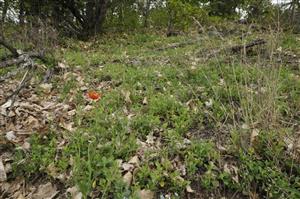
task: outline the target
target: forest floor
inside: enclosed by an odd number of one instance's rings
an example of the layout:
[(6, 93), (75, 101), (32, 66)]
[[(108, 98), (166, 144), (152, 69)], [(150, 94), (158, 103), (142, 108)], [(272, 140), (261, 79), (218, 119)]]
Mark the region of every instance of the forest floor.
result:
[[(13, 106), (5, 102), (5, 96), (15, 89), (19, 79), (8, 80), (0, 84), (0, 145), (0, 198), (86, 198), (140, 198), (144, 199), (161, 198), (300, 198), (300, 35), (256, 32), (241, 38), (241, 32), (227, 34), (194, 34), (172, 37), (167, 37), (156, 34), (108, 34), (88, 42), (67, 40), (54, 52), (59, 64), (52, 67), (54, 72), (51, 79), (42, 84), (37, 83), (43, 79), (44, 69), (41, 67), (29, 86), (23, 89)], [(267, 43), (246, 49), (232, 48), (238, 45), (245, 45), (262, 38)]]

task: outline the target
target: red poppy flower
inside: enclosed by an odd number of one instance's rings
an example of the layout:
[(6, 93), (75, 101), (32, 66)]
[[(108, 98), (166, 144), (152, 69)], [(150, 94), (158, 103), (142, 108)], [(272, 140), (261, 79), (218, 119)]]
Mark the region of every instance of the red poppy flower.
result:
[(87, 94), (88, 97), (93, 100), (97, 100), (101, 98), (101, 94), (96, 92), (97, 91), (89, 91)]

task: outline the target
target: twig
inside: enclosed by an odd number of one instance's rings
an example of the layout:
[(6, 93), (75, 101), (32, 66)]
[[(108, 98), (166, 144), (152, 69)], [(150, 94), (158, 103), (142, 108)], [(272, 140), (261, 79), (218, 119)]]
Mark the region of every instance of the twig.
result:
[(5, 103), (10, 100), (11, 100), (11, 103), (10, 108), (12, 108), (15, 102), (16, 98), (19, 94), (22, 89), (27, 85), (27, 81), (28, 83), (31, 79), (32, 77), (32, 74), (30, 72), (33, 70), (34, 66), (35, 65), (31, 65), (28, 70), (27, 70), (23, 76), (23, 77), (20, 83), (15, 91), (10, 95), (6, 98), (6, 102)]
[(47, 70), (45, 75), (44, 76), (42, 83), (48, 83), (51, 79), (53, 75), (54, 71), (54, 69), (52, 68)]
[(191, 17), (199, 28), (199, 30), (200, 28), (203, 34), (205, 31), (204, 27), (203, 27), (199, 21), (194, 17)]
[(12, 108), (16, 99), (20, 92), (27, 84), (31, 79), (33, 75), (32, 76), (32, 71), (34, 70), (36, 65), (35, 64), (33, 58), (38, 58), (44, 62), (45, 62), (44, 56), (44, 52), (33, 52), (23, 53), (19, 51), (10, 45), (8, 43), (4, 38), (2, 34), (0, 32), (0, 45), (4, 46), (6, 48), (13, 54), (14, 58), (6, 61), (0, 62), (0, 69), (6, 67), (8, 67), (14, 65), (18, 65), (22, 64), (22, 66), (17, 68), (15, 71), (9, 73), (2, 77), (0, 77), (0, 82), (5, 81), (6, 79), (11, 77), (17, 74), (21, 69), (28, 68), (26, 72), (24, 73), (23, 77), (16, 90), (10, 95), (6, 98), (6, 104), (10, 99), (10, 108)]
[(32, 77), (31, 71), (35, 68), (35, 66), (34, 62), (30, 56), (27, 55), (29, 54), (26, 54), (22, 55), (23, 59), (22, 59), (24, 62), (22, 67), (20, 68), (28, 68), (28, 69), (23, 76), (23, 77), (20, 83), (15, 91), (10, 95), (6, 98), (6, 102), (5, 103), (11, 100), (10, 108), (13, 107), (14, 103), (16, 99), (16, 96), (18, 96), (21, 90), (25, 87)]
[(29, 75), (29, 71), (32, 69), (30, 67), (25, 73), (18, 87), (8, 98), (8, 99), (11, 98), (12, 100), (10, 108), (13, 107), (14, 103), (16, 99), (16, 97), (19, 93), (25, 86), (27, 82), (31, 79), (31, 76), (27, 76)]

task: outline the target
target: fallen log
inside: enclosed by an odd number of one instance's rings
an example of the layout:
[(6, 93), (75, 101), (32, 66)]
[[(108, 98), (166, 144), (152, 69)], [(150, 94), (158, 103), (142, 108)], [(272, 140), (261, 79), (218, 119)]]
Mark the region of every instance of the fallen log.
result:
[(19, 56), (19, 54), (17, 50), (17, 49), (12, 46), (7, 42), (2, 34), (0, 34), (0, 45), (1, 45), (8, 49), (13, 55), (15, 57)]
[(246, 51), (255, 46), (263, 45), (267, 43), (264, 39), (258, 39), (253, 41), (249, 43), (248, 43), (245, 45), (239, 45), (231, 47), (230, 50), (233, 53), (238, 53), (245, 49)]
[(216, 49), (211, 52), (207, 55), (207, 58), (210, 58), (217, 55), (218, 54), (223, 52), (225, 53), (229, 53), (227, 52), (234, 54), (243, 52), (245, 49), (245, 52), (247, 52), (254, 47), (257, 46), (263, 45), (267, 43), (267, 41), (263, 39), (257, 39), (255, 40), (250, 42), (244, 45), (238, 45), (230, 47), (218, 49)]
[(0, 62), (0, 68), (9, 67), (9, 66), (18, 65), (26, 61), (26, 59), (31, 58), (38, 58), (43, 60), (44, 59), (43, 56), (44, 58), (42, 51), (41, 53), (39, 52), (27, 52), (29, 53), (24, 53), (20, 55), (17, 56), (19, 57), (15, 57), (11, 59), (3, 61), (4, 62)]

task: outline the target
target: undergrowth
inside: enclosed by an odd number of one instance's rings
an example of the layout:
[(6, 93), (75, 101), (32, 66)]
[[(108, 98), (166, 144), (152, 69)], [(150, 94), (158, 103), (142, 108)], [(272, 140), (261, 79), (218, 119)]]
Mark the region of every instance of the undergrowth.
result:
[[(94, 109), (90, 112), (84, 112), (85, 101), (80, 90), (75, 93), (78, 112), (75, 121), (77, 128), (76, 132), (67, 136), (66, 146), (58, 149), (58, 141), (62, 136), (60, 132), (55, 132), (42, 136), (34, 136), (31, 140), (31, 151), (26, 153), (17, 150), (14, 167), (17, 175), (24, 174), (29, 177), (39, 172), (49, 174), (49, 165), (55, 168), (57, 173), (71, 173), (68, 184), (77, 185), (84, 196), (106, 198), (136, 198), (140, 189), (152, 190), (158, 197), (168, 193), (171, 198), (198, 197), (200, 193), (213, 194), (217, 197), (300, 198), (299, 161), (286, 142), (287, 138), (294, 138), (299, 130), (300, 90), (299, 70), (292, 69), (288, 64), (278, 63), (263, 56), (276, 52), (271, 46), (282, 46), (283, 50), (298, 52), (299, 41), (292, 36), (287, 36), (273, 44), (261, 54), (260, 50), (249, 56), (220, 54), (210, 59), (203, 59), (210, 49), (218, 49), (223, 41), (219, 38), (196, 39), (194, 44), (178, 48), (171, 48), (161, 51), (159, 47), (195, 39), (193, 35), (167, 38), (157, 35), (134, 34), (136, 35), (123, 35), (117, 38), (104, 38), (86, 43), (80, 42), (66, 41), (64, 53), (56, 52), (72, 68), (80, 71), (84, 79), (92, 88), (102, 82), (112, 82), (114, 86), (109, 89), (102, 88), (98, 90), (104, 95), (99, 101), (93, 103)], [(120, 167), (120, 162), (129, 162), (135, 155), (139, 160), (132, 171), (133, 179), (129, 186), (122, 180), (125, 173)], [(64, 84), (56, 83), (56, 88), (61, 94), (61, 100), (66, 101), (77, 87), (77, 82), (74, 78)], [(229, 36), (224, 46), (238, 40), (235, 36)]]

